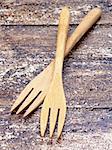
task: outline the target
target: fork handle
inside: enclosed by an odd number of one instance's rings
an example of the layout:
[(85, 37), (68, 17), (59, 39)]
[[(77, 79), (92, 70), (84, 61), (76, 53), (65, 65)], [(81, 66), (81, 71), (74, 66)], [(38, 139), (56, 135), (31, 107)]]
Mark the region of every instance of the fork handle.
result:
[(81, 38), (89, 29), (100, 17), (102, 13), (102, 12), (100, 8), (95, 8), (93, 9), (86, 15), (82, 21), (75, 30), (72, 35), (68, 38), (66, 46), (65, 55), (64, 53), (65, 57), (71, 50), (74, 46)]
[(67, 36), (69, 24), (70, 16), (69, 9), (66, 7), (64, 7), (61, 12), (59, 20), (58, 30), (57, 39), (57, 46), (56, 51), (55, 64), (55, 68), (54, 73), (61, 73), (62, 71), (63, 62), (65, 49), (66, 44), (67, 40)]

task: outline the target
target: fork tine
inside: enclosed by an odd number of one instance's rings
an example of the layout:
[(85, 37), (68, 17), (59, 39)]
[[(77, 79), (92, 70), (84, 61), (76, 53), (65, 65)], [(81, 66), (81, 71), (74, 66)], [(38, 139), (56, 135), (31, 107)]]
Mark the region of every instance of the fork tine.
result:
[[(14, 103), (11, 109), (11, 112), (15, 109), (24, 101), (25, 97), (29, 94), (32, 89), (30, 85), (28, 84), (25, 88), (21, 93), (17, 99)], [(27, 93), (27, 94), (26, 95), (26, 93)]]
[(29, 107), (26, 111), (24, 115), (22, 116), (25, 117), (31, 113), (33, 111), (42, 103), (44, 99), (46, 94), (43, 92), (41, 93), (40, 94)]
[(66, 108), (62, 109), (61, 108), (59, 112), (58, 123), (58, 133), (57, 137), (59, 138), (62, 132), (63, 127), (64, 125), (66, 114)]
[(56, 123), (58, 111), (58, 109), (54, 107), (54, 108), (51, 109), (50, 114), (50, 137), (52, 137), (53, 133)]
[(36, 92), (34, 89), (31, 93), (25, 100), (19, 108), (17, 112), (15, 113), (18, 114), (26, 108), (34, 99), (39, 93), (39, 90), (36, 89)]
[[(41, 111), (40, 124), (40, 128), (41, 136), (44, 136), (47, 125), (48, 118), (49, 112), (49, 108), (50, 107), (46, 106), (46, 104), (44, 103)], [(45, 104), (45, 107), (44, 105)]]

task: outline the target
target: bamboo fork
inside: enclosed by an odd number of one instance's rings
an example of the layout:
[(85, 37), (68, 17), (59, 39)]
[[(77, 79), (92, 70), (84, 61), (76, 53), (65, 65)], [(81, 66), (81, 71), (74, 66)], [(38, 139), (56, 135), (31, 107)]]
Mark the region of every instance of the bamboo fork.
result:
[(55, 126), (58, 113), (59, 110), (58, 128), (58, 137), (59, 137), (63, 127), (66, 113), (66, 102), (65, 97), (62, 80), (62, 70), (63, 66), (64, 52), (66, 44), (67, 35), (69, 23), (69, 18), (70, 16), (69, 11), (67, 7), (64, 7), (61, 12), (60, 16), (58, 29), (57, 44), (57, 48), (56, 53), (54, 70), (53, 77), (52, 81), (50, 86), (46, 97), (44, 101), (41, 113), (40, 126), (41, 132), (41, 136), (45, 136), (44, 135), (46, 129), (49, 112), (50, 109), (50, 137), (52, 137)]
[[(34, 110), (42, 103), (47, 93), (52, 80), (54, 69), (54, 61), (55, 63), (54, 59), (44, 70), (29, 83), (21, 93), (13, 105), (11, 109), (11, 112), (15, 110), (18, 106), (19, 107), (18, 111), (15, 113), (17, 114), (21, 112), (23, 110), (28, 106), (30, 107), (25, 111), (24, 117), (31, 113)], [(82, 21), (78, 26), (76, 29), (68, 39), (67, 42), (65, 53), (64, 55), (66, 56), (74, 46), (82, 37), (94, 23), (98, 20), (101, 15), (102, 12), (101, 9), (97, 8), (94, 8), (86, 15)], [(31, 105), (31, 103), (33, 100), (34, 102)]]

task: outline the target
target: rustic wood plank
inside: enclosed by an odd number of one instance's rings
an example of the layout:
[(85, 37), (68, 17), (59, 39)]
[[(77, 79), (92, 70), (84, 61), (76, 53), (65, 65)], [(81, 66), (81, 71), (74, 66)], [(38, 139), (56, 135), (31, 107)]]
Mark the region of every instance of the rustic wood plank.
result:
[(18, 0), (19, 1), (11, 0), (7, 0), (3, 1), (1, 0), (0, 3), (0, 24), (24, 24), (46, 25), (57, 25), (58, 21), (58, 17), (61, 9), (64, 5), (66, 5), (70, 7), (71, 15), (71, 24), (78, 24), (83, 17), (90, 9), (95, 7), (96, 6), (101, 7), (103, 11), (102, 19), (97, 23), (101, 24), (112, 24), (112, 1), (110, 0), (86, 0), (65, 0), (67, 1), (61, 0), (54, 1), (56, 0), (49, 1), (41, 0), (22, 0), (24, 1)]
[[(0, 1), (0, 24), (4, 26), (0, 26), (0, 150), (5, 149), (11, 150), (15, 149), (20, 150), (35, 150), (40, 149), (55, 150), (79, 150), (83, 149), (90, 150), (112, 150), (112, 39), (112, 0), (74, 0), (56, 0), (49, 1), (41, 0), (25, 0), (21, 1), (10, 0)], [(55, 48), (58, 17), (60, 10), (65, 4), (70, 7), (72, 19), (71, 23), (70, 34), (76, 26), (89, 10), (95, 6), (102, 7), (103, 13), (101, 20), (97, 24), (78, 45), (76, 51), (74, 47), (68, 58), (65, 59), (63, 75), (65, 92), (67, 100), (67, 115), (65, 125), (63, 132), (63, 137), (60, 141), (60, 144), (55, 142), (56, 138), (51, 142), (48, 137), (48, 132), (44, 139), (40, 138), (39, 127), (40, 108), (27, 118), (23, 120), (22, 115), (10, 115), (10, 109), (12, 104), (15, 100), (20, 92), (26, 85), (32, 79), (48, 65), (53, 57), (55, 52)], [(9, 25), (18, 25), (16, 26), (7, 26)], [(41, 26), (34, 26), (39, 25)]]
[[(0, 150), (5, 149), (11, 150), (15, 149), (26, 150), (35, 150), (39, 149), (56, 150), (78, 150), (83, 149), (90, 150), (111, 150), (112, 148), (112, 41), (111, 43), (112, 35), (112, 1), (110, 0), (74, 0), (51, 0), (53, 1), (47, 0), (21, 0), (8, 0), (2, 1), (0, 0), (0, 25), (4, 25), (0, 27)], [(63, 73), (64, 85), (67, 101), (67, 115), (65, 125), (63, 132), (64, 137), (60, 140), (60, 144), (55, 142), (55, 135), (54, 137), (54, 141), (51, 142), (48, 137), (48, 132), (44, 139), (40, 138), (39, 127), (40, 108), (32, 115), (23, 120), (22, 115), (10, 115), (10, 109), (12, 104), (15, 100), (20, 92), (26, 85), (31, 80), (49, 64), (55, 53), (56, 34), (57, 30), (58, 18), (60, 10), (65, 4), (69, 6), (71, 11), (71, 20), (70, 34), (76, 26), (89, 10), (97, 6), (102, 8), (103, 12), (102, 18), (97, 24), (78, 45), (76, 51), (74, 47), (70, 55), (65, 60)]]
[[(112, 36), (112, 29), (109, 25), (105, 26), (97, 25), (79, 44), (75, 52), (75, 47), (67, 59), (66, 57), (63, 74), (64, 78), (64, 84), (65, 92), (67, 100), (67, 106), (71, 108), (73, 107), (77, 108), (81, 107), (88, 108), (112, 108), (112, 44), (111, 40)], [(0, 28), (0, 47), (1, 51), (0, 56), (0, 88), (0, 97), (4, 102), (8, 101), (11, 105), (17, 97), (17, 96), (31, 79), (33, 79), (38, 73), (42, 71), (47, 64), (49, 64), (54, 55), (55, 46), (56, 40), (56, 35), (57, 27), (53, 26), (46, 27), (40, 26), (41, 27), (35, 26), (4, 26)], [(72, 25), (70, 33), (75, 28)]]
[[(27, 139), (28, 140), (24, 139), (25, 141), (25, 142), (22, 140), (21, 139), (17, 140), (17, 143), (13, 138), (12, 140), (8, 140), (8, 142), (1, 141), (1, 147), (3, 147), (3, 149), (10, 150), (14, 149), (19, 150), (19, 149), (24, 150), (42, 150), (42, 149), (47, 150), (70, 150), (82, 150), (80, 149), (91, 150), (89, 149), (94, 150), (111, 150), (112, 140), (111, 133), (105, 133), (87, 134), (79, 134), (81, 133), (76, 134), (70, 133), (71, 134), (66, 134), (64, 139), (63, 142), (56, 142), (56, 140), (55, 140), (51, 142), (47, 139), (42, 140), (38, 138), (38, 135), (34, 140), (32, 137)], [(30, 143), (27, 143), (28, 142)]]
[(26, 119), (23, 119), (21, 115), (11, 115), (9, 111), (10, 111), (10, 103), (7, 103), (7, 105), (1, 105), (0, 108), (0, 149), (6, 149), (10, 150), (15, 149), (20, 150), (18, 149), (25, 150), (29, 149), (31, 150), (35, 149), (36, 150), (38, 146), (38, 149), (64, 149), (62, 150), (68, 149), (79, 150), (83, 148), (83, 146), (88, 150), (92, 149), (93, 146), (96, 150), (99, 146), (99, 150), (103, 150), (102, 149), (106, 150), (107, 146), (108, 146), (108, 150), (110, 150), (112, 145), (112, 128), (111, 130), (112, 124), (112, 110), (108, 109), (83, 109), (69, 108), (68, 107), (66, 120), (63, 132), (63, 138), (61, 138), (60, 143), (56, 143), (56, 131), (52, 142), (50, 142), (48, 135), (50, 134), (47, 132), (45, 137), (43, 140), (40, 136), (39, 127), (39, 123), (40, 109), (33, 114), (33, 115)]

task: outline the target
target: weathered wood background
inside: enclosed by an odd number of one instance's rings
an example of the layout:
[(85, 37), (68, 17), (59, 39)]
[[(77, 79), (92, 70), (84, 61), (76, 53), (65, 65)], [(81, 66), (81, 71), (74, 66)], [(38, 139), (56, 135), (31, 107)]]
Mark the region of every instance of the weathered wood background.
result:
[[(51, 150), (49, 149), (58, 150), (83, 150), (112, 150), (112, 0), (46, 0), (48, 1), (42, 0), (0, 0), (0, 74), (0, 150), (41, 150)], [(69, 5), (71, 12), (71, 22), (69, 34), (73, 32), (77, 25), (87, 12), (96, 6), (101, 7), (103, 11), (103, 14), (101, 18), (97, 23), (79, 43), (72, 51), (66, 59), (65, 58), (63, 75), (64, 85), (67, 102), (67, 107), (68, 111), (62, 137), (58, 143), (55, 136), (52, 142), (49, 139), (48, 132), (43, 140), (40, 136), (39, 125), (40, 108), (27, 118), (23, 120), (22, 115), (10, 115), (10, 109), (13, 103), (26, 84), (30, 81), (49, 64), (51, 60), (54, 56), (56, 43), (56, 36), (58, 20), (57, 19), (63, 5)]]

